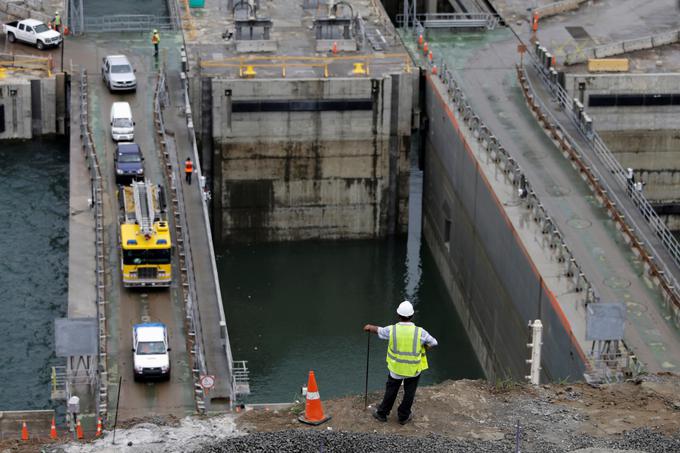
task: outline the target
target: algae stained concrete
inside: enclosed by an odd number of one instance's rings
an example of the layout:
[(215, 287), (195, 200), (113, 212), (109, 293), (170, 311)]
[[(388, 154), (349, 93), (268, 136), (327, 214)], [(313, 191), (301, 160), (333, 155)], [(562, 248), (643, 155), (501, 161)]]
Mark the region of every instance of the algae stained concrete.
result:
[(402, 73), (372, 78), (278, 79), (258, 80), (212, 79), (213, 110), (212, 114), (215, 222), (220, 239), (232, 241), (264, 241), (349, 238), (353, 239), (374, 238), (406, 232), (408, 220), (408, 186), (410, 137), (414, 74)]

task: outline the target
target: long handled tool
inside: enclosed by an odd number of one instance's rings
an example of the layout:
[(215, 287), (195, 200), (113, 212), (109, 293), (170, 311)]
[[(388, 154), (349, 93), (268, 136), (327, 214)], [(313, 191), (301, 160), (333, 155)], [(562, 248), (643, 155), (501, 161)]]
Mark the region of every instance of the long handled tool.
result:
[(367, 401), (368, 383), (369, 369), (370, 347), (370, 337), (371, 333), (369, 330), (367, 333), (367, 350), (366, 363), (365, 384), (365, 396), (364, 400), (365, 404), (365, 410), (368, 406)]

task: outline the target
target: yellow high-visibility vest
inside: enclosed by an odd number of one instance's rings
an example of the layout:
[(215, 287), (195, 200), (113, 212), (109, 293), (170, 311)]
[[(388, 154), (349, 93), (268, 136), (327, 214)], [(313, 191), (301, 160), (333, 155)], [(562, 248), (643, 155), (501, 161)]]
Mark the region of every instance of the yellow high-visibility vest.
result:
[(425, 350), (420, 340), (421, 334), (421, 328), (414, 325), (402, 324), (396, 324), (391, 327), (386, 359), (390, 371), (401, 376), (412, 377), (416, 376), (420, 372), (426, 370), (428, 366)]

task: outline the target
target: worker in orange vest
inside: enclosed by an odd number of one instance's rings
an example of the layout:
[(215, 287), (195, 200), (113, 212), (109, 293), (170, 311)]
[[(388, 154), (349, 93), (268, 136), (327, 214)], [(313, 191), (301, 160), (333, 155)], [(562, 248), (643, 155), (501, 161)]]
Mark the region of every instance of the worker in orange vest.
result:
[(532, 22), (532, 29), (533, 33), (536, 33), (538, 29), (539, 17), (538, 11), (534, 11), (533, 13)]
[(185, 177), (187, 184), (191, 185), (191, 178), (193, 171), (193, 164), (190, 157), (187, 157), (186, 161), (185, 162)]
[(158, 31), (159, 30), (154, 29), (152, 34), (151, 41), (154, 46), (154, 56), (158, 56), (158, 49), (160, 41), (160, 37)]

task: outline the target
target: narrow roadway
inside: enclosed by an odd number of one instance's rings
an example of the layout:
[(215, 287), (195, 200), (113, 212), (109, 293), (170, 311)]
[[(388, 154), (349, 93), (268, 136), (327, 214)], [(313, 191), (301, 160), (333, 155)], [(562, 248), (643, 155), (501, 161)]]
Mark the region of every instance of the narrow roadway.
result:
[[(193, 386), (185, 340), (183, 304), (178, 285), (176, 246), (173, 261), (173, 284), (170, 289), (132, 290), (123, 288), (120, 272), (120, 257), (118, 241), (118, 205), (113, 164), (115, 145), (110, 136), (109, 115), (112, 102), (125, 101), (130, 102), (135, 122), (135, 141), (142, 148), (146, 177), (155, 183), (160, 183), (167, 187), (156, 144), (153, 119), (153, 92), (158, 68), (147, 40), (138, 33), (109, 35), (92, 35), (87, 38), (69, 42), (69, 53), (77, 63), (86, 65), (89, 79), (90, 113), (93, 136), (105, 179), (105, 207), (106, 245), (110, 253), (108, 257), (109, 318), (109, 413), (114, 415), (119, 375), (122, 379), (119, 420), (142, 416), (161, 415), (183, 416), (194, 412)], [(132, 326), (140, 322), (163, 322), (168, 326), (172, 372), (170, 382), (136, 383), (133, 378), (132, 349)], [(122, 53), (127, 55), (136, 70), (138, 88), (135, 94), (110, 94), (101, 79), (100, 63), (103, 56)], [(170, 213), (168, 218), (172, 225), (173, 217)]]

